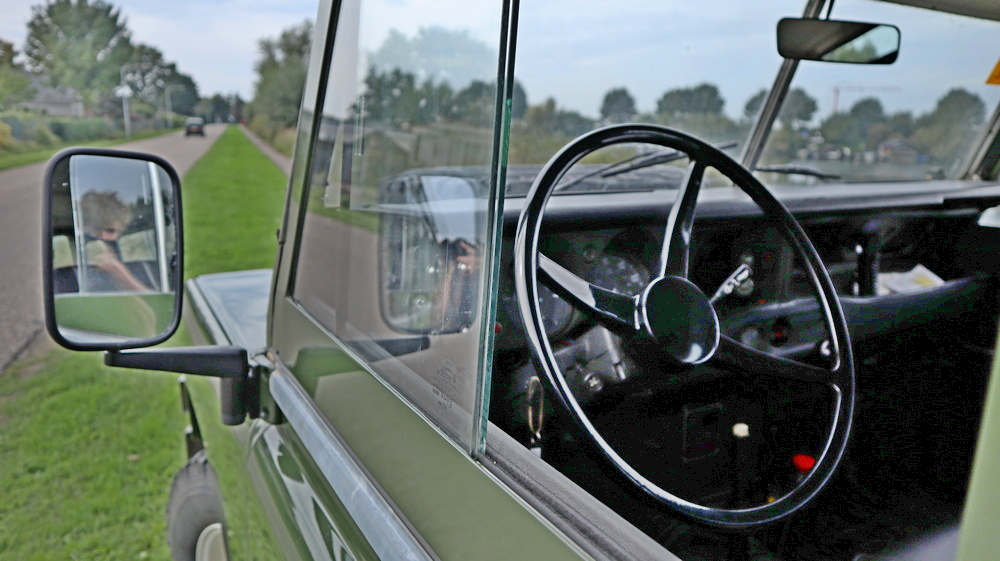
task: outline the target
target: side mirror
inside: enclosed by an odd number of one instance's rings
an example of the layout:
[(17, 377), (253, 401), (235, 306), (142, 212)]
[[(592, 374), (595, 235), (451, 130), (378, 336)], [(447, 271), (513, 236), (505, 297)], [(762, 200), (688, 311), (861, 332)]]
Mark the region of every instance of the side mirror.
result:
[(46, 327), (52, 338), (62, 346), (76, 350), (117, 350), (154, 345), (168, 339), (178, 327), (181, 313), (182, 256), (180, 182), (174, 169), (165, 160), (150, 155), (106, 149), (72, 148), (56, 154), (50, 161), (44, 182), (43, 266)]
[(843, 63), (866, 64), (891, 64), (897, 59), (900, 42), (900, 31), (896, 26), (872, 23), (831, 20), (784, 18), (778, 22), (777, 33), (778, 52), (782, 57), (796, 59)]

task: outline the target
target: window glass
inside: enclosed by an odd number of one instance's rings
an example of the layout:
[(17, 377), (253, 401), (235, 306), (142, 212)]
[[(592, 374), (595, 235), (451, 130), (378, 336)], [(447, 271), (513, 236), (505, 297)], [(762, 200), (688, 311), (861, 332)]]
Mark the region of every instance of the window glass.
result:
[[(891, 65), (829, 64), (805, 61), (800, 63), (783, 110), (763, 156), (762, 165), (789, 164), (810, 167), (850, 182), (932, 180), (958, 177), (963, 171), (974, 144), (1000, 98), (1000, 88), (985, 83), (997, 61), (997, 50), (983, 47), (995, 43), (1000, 23), (887, 3), (856, 1), (837, 1), (833, 10), (833, 19), (888, 23), (900, 27), (901, 39), (898, 59)], [(774, 181), (814, 183), (819, 180), (805, 176), (781, 176)]]
[[(718, 0), (703, 9), (691, 9), (691, 3), (639, 0), (623, 4), (593, 0), (566, 2), (523, 0), (520, 6), (509, 158), (513, 170), (517, 164), (543, 164), (571, 139), (601, 126), (627, 122), (645, 122), (665, 125), (728, 147), (727, 152), (737, 155), (749, 132), (756, 111), (746, 109), (760, 92), (771, 86), (782, 60), (775, 49), (775, 25), (780, 18), (802, 15), (803, 1), (747, 2), (743, 0)], [(610, 190), (617, 186), (579, 184), (579, 189)], [(508, 185), (507, 195), (523, 195), (526, 189)]]
[(494, 243), (488, 228), (497, 206), (490, 181), (494, 144), (501, 6), (498, 2), (437, 2), (431, 5), (407, 0), (350, 0), (341, 3), (329, 74), (305, 197), (306, 208), (297, 260), (293, 297), (328, 331), (356, 352), (383, 379), (458, 440), (473, 449), (474, 418), (479, 418), (484, 365), (480, 351), (488, 318), (483, 271), (491, 270), (487, 258)]

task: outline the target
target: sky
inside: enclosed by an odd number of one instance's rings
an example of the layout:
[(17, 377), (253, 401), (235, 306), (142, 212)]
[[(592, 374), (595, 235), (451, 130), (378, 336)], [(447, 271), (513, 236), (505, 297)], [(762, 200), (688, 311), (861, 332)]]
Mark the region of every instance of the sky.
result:
[[(308, 19), (314, 21), (319, 0), (113, 0), (108, 2), (119, 9), (135, 42), (159, 48), (166, 60), (176, 63), (180, 71), (193, 77), (203, 98), (217, 93), (226, 94), (236, 92), (245, 100), (252, 99), (255, 79), (254, 64), (258, 57), (257, 41), (262, 38), (278, 36), (281, 31)], [(17, 50), (22, 50), (33, 6), (45, 4), (44, 0), (0, 0), (0, 39), (14, 43)]]

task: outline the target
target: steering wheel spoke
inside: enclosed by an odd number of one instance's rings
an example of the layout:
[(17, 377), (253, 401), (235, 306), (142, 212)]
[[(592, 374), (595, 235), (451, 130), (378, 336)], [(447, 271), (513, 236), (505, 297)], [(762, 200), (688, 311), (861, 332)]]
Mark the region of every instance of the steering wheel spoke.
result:
[(660, 277), (675, 276), (687, 278), (688, 273), (691, 238), (693, 227), (696, 203), (706, 167), (702, 162), (695, 160), (689, 164), (677, 195), (668, 217), (660, 259)]
[(726, 335), (722, 335), (717, 353), (715, 358), (731, 369), (753, 373), (757, 375), (769, 376), (783, 379), (822, 384), (836, 383), (839, 379), (839, 370), (831, 370), (783, 357), (767, 353), (745, 345)]
[(539, 269), (549, 281), (552, 288), (569, 299), (573, 305), (589, 314), (606, 327), (620, 334), (633, 335), (638, 332), (637, 321), (637, 297), (624, 295), (612, 291), (592, 284), (576, 275), (541, 253), (539, 259)]

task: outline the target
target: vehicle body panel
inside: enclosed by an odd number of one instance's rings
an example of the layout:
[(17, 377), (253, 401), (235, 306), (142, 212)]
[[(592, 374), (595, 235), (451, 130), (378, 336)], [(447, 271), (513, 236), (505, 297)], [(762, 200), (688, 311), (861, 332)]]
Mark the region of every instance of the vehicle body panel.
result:
[[(943, 523), (950, 540), (956, 533), (953, 509), (962, 504), (973, 449), (977, 452), (962, 523), (959, 559), (992, 559), (997, 549), (995, 522), (1000, 360), (983, 369), (996, 347), (1000, 229), (976, 219), (1000, 206), (998, 106), (966, 166), (916, 177), (931, 155), (908, 153), (903, 180), (805, 184), (788, 181), (771, 189), (816, 245), (840, 300), (858, 358), (859, 404), (849, 461), (812, 507), (754, 534), (733, 534), (691, 524), (612, 473), (552, 402), (532, 402), (532, 381), (541, 385), (514, 289), (514, 234), (537, 163), (521, 161), (558, 148), (531, 144), (544, 136), (513, 115), (515, 42), (520, 22), (543, 36), (546, 6), (505, 1), (473, 5), (484, 12), (497, 73), (479, 89), (480, 115), (456, 126), (444, 116), (420, 124), (379, 120), (356, 92), (363, 81), (360, 2), (323, 0), (319, 8), (274, 269), (208, 275), (188, 281), (185, 320), (196, 343), (245, 349), (252, 365), (245, 379), (182, 378), (190, 456), (205, 448), (226, 501), (229, 555), (234, 559), (697, 559), (703, 545), (711, 558), (742, 558), (760, 544), (808, 559), (811, 546), (861, 533), (851, 517), (890, 528), (874, 539), (859, 538), (835, 552), (866, 560), (887, 546), (918, 545), (929, 525)], [(779, 502), (810, 474), (788, 457), (823, 448), (824, 394), (800, 380), (769, 386), (764, 371), (679, 370), (642, 339), (630, 350), (603, 324), (572, 308), (566, 289), (548, 298), (549, 309), (566, 313), (545, 330), (577, 392), (591, 400), (591, 412), (652, 471), (673, 481), (695, 505)], [(720, 333), (773, 357), (827, 365), (831, 335), (815, 279), (772, 220), (742, 191), (709, 175), (691, 218), (690, 285), (709, 294), (738, 265), (753, 266), (757, 287), (742, 280), (712, 303)], [(623, 192), (565, 192), (550, 199), (541, 251), (585, 283), (604, 275), (620, 284), (605, 290), (627, 297), (628, 281), (668, 262), (670, 195), (694, 166), (653, 173)], [(458, 301), (458, 318), (430, 325), (385, 305), (394, 270), (383, 260), (385, 224), (399, 217), (425, 222), (432, 235), (414, 253), (461, 240), (475, 246), (473, 298)], [(810, 131), (780, 121), (778, 104), (789, 94), (797, 61), (785, 60), (761, 113), (744, 152), (748, 166), (768, 157), (766, 135), (804, 138)], [(927, 264), (941, 274), (911, 291), (881, 292), (879, 273), (902, 274)], [(464, 178), (472, 195), (458, 202), (430, 200), (423, 182), (427, 177)], [(824, 160), (823, 149), (803, 148), (797, 159), (817, 158), (828, 169), (880, 162), (871, 146), (856, 161)], [(893, 507), (875, 493), (900, 481), (899, 510), (913, 520), (873, 520)], [(946, 2), (957, 12), (1000, 19), (1000, 12), (980, 2)], [(551, 44), (524, 40), (524, 56), (546, 58)], [(226, 404), (235, 388), (242, 407), (232, 428)], [(981, 393), (992, 376), (981, 431), (975, 448)], [(804, 15), (818, 18), (823, 1), (808, 0)], [(740, 426), (753, 431), (756, 452), (748, 453)], [(933, 495), (926, 510), (906, 511), (927, 493)], [(469, 146), (473, 156), (452, 156), (454, 146)], [(417, 201), (390, 199), (395, 187)], [(651, 356), (648, 372), (634, 364)]]

